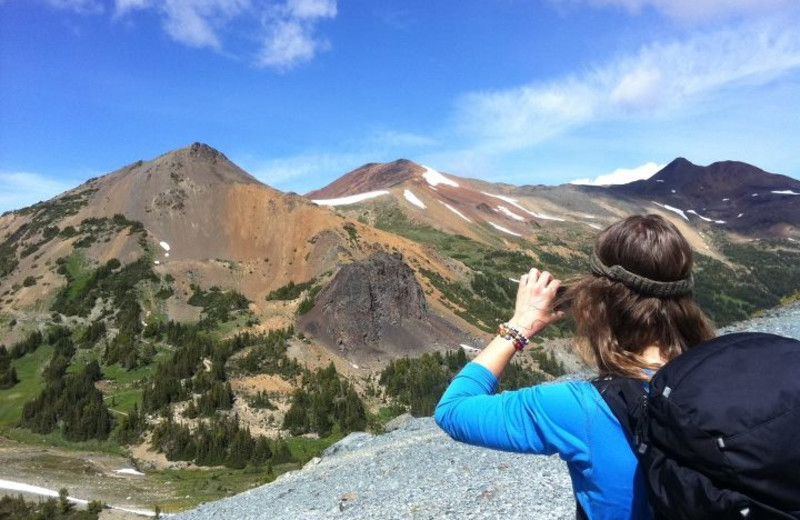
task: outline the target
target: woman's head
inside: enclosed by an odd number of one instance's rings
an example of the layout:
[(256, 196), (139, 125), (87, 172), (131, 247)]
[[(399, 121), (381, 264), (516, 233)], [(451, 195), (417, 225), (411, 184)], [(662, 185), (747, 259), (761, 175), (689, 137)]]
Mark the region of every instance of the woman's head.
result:
[(640, 356), (646, 347), (658, 347), (662, 359), (669, 360), (700, 342), (713, 337), (714, 331), (707, 319), (694, 301), (692, 294), (693, 281), (692, 276), (693, 255), (689, 244), (673, 224), (658, 215), (636, 215), (615, 223), (602, 232), (596, 240), (591, 261), (592, 273), (581, 278), (570, 288), (569, 295), (577, 324), (577, 338), (585, 356), (596, 362), (601, 375), (620, 375), (641, 378), (648, 365)]

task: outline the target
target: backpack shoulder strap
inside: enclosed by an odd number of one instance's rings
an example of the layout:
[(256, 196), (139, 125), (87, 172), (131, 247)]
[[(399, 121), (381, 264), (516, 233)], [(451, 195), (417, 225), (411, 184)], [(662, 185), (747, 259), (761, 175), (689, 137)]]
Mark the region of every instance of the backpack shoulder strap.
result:
[(639, 453), (636, 448), (639, 443), (639, 437), (638, 428), (647, 397), (647, 393), (641, 381), (622, 377), (606, 377), (591, 381), (597, 390), (621, 425), (635, 453)]

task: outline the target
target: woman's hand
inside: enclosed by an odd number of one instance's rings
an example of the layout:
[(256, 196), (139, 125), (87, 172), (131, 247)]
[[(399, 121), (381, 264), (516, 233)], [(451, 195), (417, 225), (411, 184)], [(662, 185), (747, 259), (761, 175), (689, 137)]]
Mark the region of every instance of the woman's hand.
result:
[(563, 311), (554, 311), (553, 304), (561, 281), (552, 277), (551, 273), (534, 268), (529, 272), (521, 277), (517, 294), (514, 317), (508, 322), (523, 334), (530, 338), (563, 316)]

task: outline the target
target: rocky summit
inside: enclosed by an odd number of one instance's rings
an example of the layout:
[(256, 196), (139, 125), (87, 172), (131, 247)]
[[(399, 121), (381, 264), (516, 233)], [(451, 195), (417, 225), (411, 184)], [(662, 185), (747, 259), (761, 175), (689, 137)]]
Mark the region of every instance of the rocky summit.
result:
[(423, 288), (411, 268), (404, 260), (402, 254), (380, 251), (363, 260), (344, 265), (317, 297), (315, 308), (298, 321), (298, 329), (325, 343), (332, 349), (347, 353), (349, 359), (362, 363), (381, 356), (387, 359), (430, 351), (443, 337), (451, 340), (442, 343), (442, 347), (470, 341), (468, 336), (429, 311)]

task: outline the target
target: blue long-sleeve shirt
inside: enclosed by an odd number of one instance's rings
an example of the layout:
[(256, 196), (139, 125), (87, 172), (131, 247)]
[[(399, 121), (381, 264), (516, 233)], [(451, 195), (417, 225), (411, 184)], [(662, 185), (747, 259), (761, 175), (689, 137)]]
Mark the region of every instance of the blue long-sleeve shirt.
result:
[(567, 463), (576, 497), (591, 520), (649, 520), (653, 517), (647, 501), (645, 482), (638, 468), (638, 463), (621, 426), (593, 385), (588, 382), (574, 382), (547, 384), (495, 395), (498, 380), (489, 370), (477, 363), (469, 363), (453, 380), (438, 404), (435, 414), (436, 423), (454, 439), (468, 443), (508, 451), (551, 455), (557, 453)]

